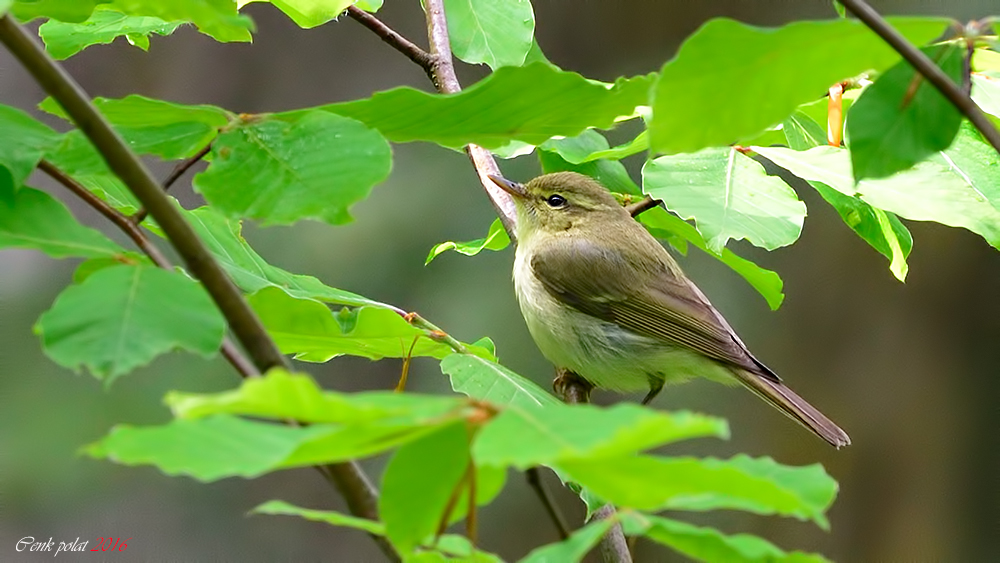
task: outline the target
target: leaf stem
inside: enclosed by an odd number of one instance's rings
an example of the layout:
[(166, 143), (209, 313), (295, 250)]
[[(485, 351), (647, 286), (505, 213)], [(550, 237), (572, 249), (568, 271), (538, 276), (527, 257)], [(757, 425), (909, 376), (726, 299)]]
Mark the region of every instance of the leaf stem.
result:
[(558, 534), (561, 540), (569, 539), (570, 531), (564, 517), (558, 508), (551, 494), (542, 481), (540, 471), (538, 467), (531, 467), (525, 471), (525, 476), (529, 484), (536, 493), (557, 529)]
[(961, 112), (966, 116), (998, 153), (1000, 153), (1000, 132), (992, 124), (977, 104), (936, 65), (923, 53), (910, 43), (863, 0), (841, 0), (842, 5), (884, 40), (906, 60)]
[[(53, 97), (97, 149), (110, 168), (127, 186), (155, 219), (194, 277), (201, 281), (259, 371), (264, 372), (273, 367), (292, 368), (289, 360), (282, 355), (245, 299), (142, 163), (92, 103), (89, 97), (67, 72), (53, 60), (39, 43), (7, 14), (0, 18), (0, 40), (28, 71), (49, 95)], [(347, 462), (316, 467), (339, 490), (354, 515), (377, 520), (377, 491), (356, 463)], [(399, 556), (385, 538), (376, 538), (378, 545), (392, 561), (399, 561)]]
[(432, 323), (428, 321), (417, 313), (411, 312), (402, 315), (404, 319), (414, 327), (422, 329), (426, 331), (428, 338), (448, 345), (454, 352), (464, 354), (471, 354), (470, 350), (461, 342), (451, 336)]

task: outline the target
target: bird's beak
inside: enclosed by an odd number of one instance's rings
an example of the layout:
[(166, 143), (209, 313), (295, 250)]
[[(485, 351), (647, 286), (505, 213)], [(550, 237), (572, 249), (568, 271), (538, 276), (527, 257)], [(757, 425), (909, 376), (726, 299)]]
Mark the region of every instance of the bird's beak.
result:
[(493, 175), (487, 176), (500, 188), (515, 198), (523, 199), (527, 197), (527, 193), (524, 185), (514, 182), (513, 182), (501, 177)]

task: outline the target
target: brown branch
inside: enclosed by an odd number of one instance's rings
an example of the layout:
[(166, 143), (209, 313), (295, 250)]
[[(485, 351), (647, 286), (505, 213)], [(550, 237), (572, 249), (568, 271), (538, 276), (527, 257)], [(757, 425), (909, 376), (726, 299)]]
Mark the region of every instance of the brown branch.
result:
[[(202, 283), (226, 319), (230, 327), (261, 373), (273, 367), (292, 368), (289, 360), (282, 355), (245, 299), (143, 164), (95, 107), (88, 96), (66, 71), (53, 60), (39, 43), (7, 14), (0, 18), (0, 40), (49, 95), (53, 97), (97, 149), (110, 168), (126, 185), (162, 228), (167, 239), (183, 259), (190, 273)], [(319, 468), (320, 472), (336, 486), (355, 515), (377, 520), (377, 492), (354, 461)], [(379, 546), (391, 560), (398, 560), (399, 556), (384, 538), (375, 538)]]
[(352, 18), (371, 30), (385, 42), (399, 51), (412, 61), (425, 70), (429, 77), (434, 80), (434, 56), (407, 39), (373, 15), (353, 5), (347, 9), (347, 14)]
[[(571, 404), (577, 404), (588, 403), (593, 385), (569, 370), (559, 368), (554, 385), (563, 398), (564, 402)], [(621, 523), (616, 521), (609, 530), (602, 538), (600, 542), (600, 549), (603, 560), (607, 563), (631, 563), (632, 559)], [(616, 511), (614, 505), (608, 504), (597, 510), (592, 519), (606, 519), (614, 516)]]
[(625, 206), (626, 209), (632, 217), (635, 217), (642, 213), (663, 204), (661, 200), (655, 199), (648, 195), (641, 200)]
[(873, 9), (863, 0), (841, 0), (842, 4), (863, 23), (882, 38), (932, 84), (975, 126), (996, 151), (1000, 153), (1000, 132), (992, 124), (977, 104), (936, 65), (929, 58), (894, 29)]
[[(167, 178), (163, 181), (163, 191), (165, 192), (185, 173), (196, 163), (202, 159), (211, 149), (211, 142), (194, 155), (178, 164)], [(148, 213), (145, 208), (141, 208), (129, 218), (133, 224), (138, 225), (144, 220)]]

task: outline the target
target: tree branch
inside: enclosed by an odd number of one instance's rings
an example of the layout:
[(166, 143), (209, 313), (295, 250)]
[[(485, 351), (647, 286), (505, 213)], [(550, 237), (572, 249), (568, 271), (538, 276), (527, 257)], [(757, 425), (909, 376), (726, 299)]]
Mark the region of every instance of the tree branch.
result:
[(893, 28), (873, 9), (863, 0), (840, 0), (844, 7), (884, 40), (906, 60), (955, 106), (961, 112), (966, 116), (998, 153), (1000, 153), (1000, 132), (992, 124), (977, 104), (936, 65), (923, 53), (909, 42)]
[[(7, 14), (0, 18), (0, 40), (28, 71), (49, 95), (59, 103), (73, 121), (95, 146), (112, 171), (119, 177), (147, 209), (163, 230), (168, 240), (184, 260), (190, 273), (202, 283), (225, 317), (231, 329), (250, 356), (259, 372), (264, 372), (273, 367), (291, 368), (291, 364), (280, 352), (247, 302), (145, 167), (99, 112), (79, 85), (45, 51), (42, 46)], [(357, 465), (352, 462), (320, 467), (320, 472), (334, 483), (355, 515), (377, 520), (377, 492)], [(384, 538), (376, 538), (378, 545), (394, 562), (400, 558)]]
[(353, 5), (347, 9), (347, 14), (352, 18), (368, 28), (381, 38), (385, 42), (399, 51), (412, 61), (425, 70), (429, 77), (434, 81), (434, 56), (407, 39), (373, 15)]
[[(570, 370), (560, 368), (557, 372), (557, 376), (553, 386), (562, 396), (565, 403), (576, 404), (588, 403), (593, 385), (586, 381)], [(604, 563), (631, 563), (632, 559), (621, 523), (617, 521), (600, 541), (600, 549)], [(592, 519), (603, 519), (611, 517), (615, 514), (615, 506), (608, 504), (596, 511)]]
[[(171, 173), (164, 181), (162, 189), (165, 192), (185, 173), (195, 164), (203, 158), (211, 149), (211, 143), (209, 143), (194, 155), (178, 164)], [(148, 213), (145, 208), (141, 208), (130, 217), (131, 222), (136, 225), (140, 224), (144, 220)]]
[(529, 484), (536, 493), (554, 524), (561, 540), (568, 539), (571, 533), (563, 515), (556, 504), (550, 493), (542, 481), (540, 471), (538, 467), (531, 467), (525, 471), (525, 475)]

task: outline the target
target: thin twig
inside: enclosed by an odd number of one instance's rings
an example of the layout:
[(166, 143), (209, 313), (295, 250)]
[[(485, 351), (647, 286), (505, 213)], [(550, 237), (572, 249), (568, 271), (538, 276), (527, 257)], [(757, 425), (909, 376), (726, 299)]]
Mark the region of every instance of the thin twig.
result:
[(543, 506), (555, 525), (559, 536), (561, 540), (567, 539), (570, 535), (570, 531), (565, 519), (548, 490), (542, 481), (540, 471), (538, 467), (531, 467), (525, 471), (525, 475), (529, 484), (542, 502)]
[(402, 315), (405, 320), (415, 327), (425, 330), (428, 337), (435, 341), (443, 343), (447, 345), (455, 352), (462, 354), (471, 354), (470, 350), (462, 343), (445, 332), (435, 325), (425, 319), (417, 313), (413, 312)]
[[(199, 150), (196, 154), (181, 162), (176, 166), (168, 177), (164, 180), (162, 189), (165, 192), (185, 173), (195, 164), (203, 158), (211, 149), (211, 143)], [(141, 208), (129, 218), (136, 226), (144, 220), (148, 213), (145, 208)]]
[(347, 10), (347, 14), (352, 18), (368, 28), (381, 38), (385, 42), (401, 52), (411, 60), (425, 70), (429, 77), (433, 80), (434, 57), (430, 54), (391, 28), (373, 15), (355, 6), (350, 6)]
[(642, 213), (658, 206), (663, 203), (661, 200), (655, 199), (648, 195), (646, 195), (642, 200), (630, 204), (625, 207), (632, 217), (635, 217)]
[(975, 102), (921, 51), (909, 42), (893, 28), (873, 9), (863, 0), (842, 0), (842, 4), (863, 23), (882, 38), (945, 96), (958, 110), (964, 114), (996, 151), (1000, 152), (1000, 132), (992, 124)]
[[(292, 368), (289, 360), (282, 355), (245, 299), (142, 163), (91, 102), (89, 97), (67, 72), (52, 59), (40, 44), (9, 16), (0, 16), (0, 40), (44, 89), (61, 105), (72, 120), (94, 145), (112, 170), (148, 210), (163, 230), (168, 240), (184, 260), (189, 272), (204, 285), (260, 373), (274, 367)], [(377, 520), (377, 492), (359, 467), (353, 461), (319, 468), (320, 472), (338, 489), (354, 515)], [(399, 560), (399, 556), (384, 538), (375, 537), (379, 546), (391, 560)]]
[[(600, 541), (600, 549), (603, 560), (607, 563), (631, 563), (632, 559), (621, 523), (616, 521)], [(562, 395), (565, 402), (572, 404), (588, 403), (590, 394), (593, 386), (573, 372), (565, 369), (560, 369), (557, 373), (556, 384)], [(607, 504), (594, 514), (593, 519), (604, 519), (614, 516), (616, 511), (613, 505)]]

